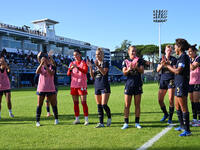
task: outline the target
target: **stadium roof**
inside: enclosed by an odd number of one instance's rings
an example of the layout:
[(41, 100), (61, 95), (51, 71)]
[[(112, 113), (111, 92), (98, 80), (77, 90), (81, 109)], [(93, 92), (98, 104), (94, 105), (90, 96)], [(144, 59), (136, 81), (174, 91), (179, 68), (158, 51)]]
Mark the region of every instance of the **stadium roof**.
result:
[(51, 25), (56, 24), (60, 23), (59, 22), (46, 18), (44, 19), (32, 21), (33, 24), (42, 23), (40, 22), (45, 22)]

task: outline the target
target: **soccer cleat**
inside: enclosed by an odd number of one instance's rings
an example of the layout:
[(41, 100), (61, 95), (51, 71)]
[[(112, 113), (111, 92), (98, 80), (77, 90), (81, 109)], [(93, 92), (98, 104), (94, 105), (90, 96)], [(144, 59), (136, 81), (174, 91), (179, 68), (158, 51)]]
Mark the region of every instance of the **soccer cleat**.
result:
[(9, 113), (9, 116), (12, 118), (14, 118), (14, 115), (11, 113)]
[(129, 127), (127, 123), (124, 123), (123, 127), (120, 129), (124, 129), (123, 130), (128, 128)]
[(89, 121), (85, 121), (84, 125), (86, 126), (89, 125)]
[(76, 120), (72, 123), (75, 125), (76, 124), (80, 124), (80, 120)]
[(55, 124), (56, 126), (59, 122), (58, 119), (55, 119), (54, 125)]
[(107, 127), (110, 127), (111, 123), (111, 119), (110, 117), (107, 121)]
[(183, 128), (179, 126), (180, 127), (178, 127), (173, 130), (180, 131), (184, 131), (184, 128)]
[(172, 120), (168, 120), (167, 124), (168, 122), (168, 124), (172, 124)]
[(185, 131), (183, 132), (178, 136), (182, 136), (180, 137), (185, 136), (190, 136), (192, 133), (189, 131)]
[(200, 123), (195, 123), (197, 124), (192, 124), (192, 127), (200, 127)]
[(164, 115), (162, 119), (160, 120), (161, 122), (165, 121), (168, 117), (170, 115), (166, 114), (168, 115)]
[(36, 126), (39, 127), (40, 126), (40, 122), (36, 122)]
[(94, 128), (100, 128), (105, 127), (104, 124), (98, 123), (96, 127)]
[(47, 113), (47, 117), (50, 117), (51, 115), (48, 111)]
[(136, 123), (135, 126), (136, 128), (141, 129), (142, 128), (139, 123)]
[(193, 119), (190, 123), (190, 125), (197, 124), (198, 122), (198, 120), (197, 119)]

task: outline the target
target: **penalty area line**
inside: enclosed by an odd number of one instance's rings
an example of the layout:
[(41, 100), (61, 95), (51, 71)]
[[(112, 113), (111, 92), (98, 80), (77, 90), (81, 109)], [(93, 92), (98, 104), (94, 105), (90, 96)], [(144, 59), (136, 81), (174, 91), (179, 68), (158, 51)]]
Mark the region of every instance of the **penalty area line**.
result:
[(144, 144), (139, 148), (136, 150), (145, 150), (149, 148), (150, 147), (164, 135), (170, 130), (173, 128), (171, 127), (173, 127), (177, 124), (172, 124), (168, 126), (159, 133), (152, 138)]

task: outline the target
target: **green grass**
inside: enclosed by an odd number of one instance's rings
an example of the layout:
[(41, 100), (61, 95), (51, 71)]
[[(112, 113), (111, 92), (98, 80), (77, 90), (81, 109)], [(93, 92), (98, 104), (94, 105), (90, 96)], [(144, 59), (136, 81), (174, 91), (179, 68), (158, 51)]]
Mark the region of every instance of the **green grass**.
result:
[[(16, 118), (9, 118), (4, 97), (2, 101), (2, 110), (0, 124), (0, 149), (4, 150), (7, 149), (79, 149), (87, 150), (102, 149), (137, 149), (167, 126), (167, 124), (159, 121), (163, 115), (160, 110), (157, 100), (157, 94), (158, 88), (157, 84), (148, 83), (144, 85), (143, 88), (144, 94), (142, 95), (141, 112), (141, 121), (142, 129), (136, 129), (134, 126), (134, 104), (132, 101), (130, 120), (130, 127), (126, 130), (120, 130), (123, 124), (124, 92), (124, 84), (116, 84), (111, 86), (112, 93), (109, 102), (112, 113), (112, 126), (98, 129), (94, 128), (98, 121), (97, 108), (94, 98), (94, 88), (89, 85), (88, 92), (88, 98), (89, 116), (90, 126), (83, 126), (84, 120), (81, 114), (81, 125), (72, 125), (73, 120), (74, 120), (73, 105), (72, 99), (70, 95), (69, 87), (63, 87), (59, 89), (58, 100), (59, 119), (60, 123), (59, 125), (54, 125), (54, 117), (47, 118), (45, 107), (43, 107), (41, 118), (41, 127), (35, 127), (35, 115), (37, 102), (37, 98), (35, 89), (23, 89), (12, 91), (12, 96), (13, 112)], [(200, 128), (196, 127), (197, 128), (191, 128), (193, 135), (189, 137), (179, 137), (180, 132), (177, 132), (172, 129), (151, 147), (150, 149), (194, 149), (199, 149), (200, 145), (199, 138), (200, 140)], [(177, 122), (177, 117), (175, 113), (174, 118), (174, 122)], [(167, 96), (165, 100), (167, 106), (169, 106)], [(83, 115), (81, 104), (80, 106), (80, 111)], [(107, 118), (105, 117), (104, 121), (106, 122)], [(190, 108), (190, 103), (188, 103)]]

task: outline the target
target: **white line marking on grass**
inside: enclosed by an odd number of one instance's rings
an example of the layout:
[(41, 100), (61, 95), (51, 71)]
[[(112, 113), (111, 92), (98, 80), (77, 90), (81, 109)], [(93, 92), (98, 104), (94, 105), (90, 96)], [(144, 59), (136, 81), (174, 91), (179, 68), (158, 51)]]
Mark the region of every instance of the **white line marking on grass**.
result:
[(175, 124), (170, 125), (168, 126), (155, 136), (151, 139), (148, 141), (143, 145), (139, 148), (136, 150), (145, 150), (150, 147), (164, 135), (170, 130), (171, 130), (174, 125), (175, 127)]

